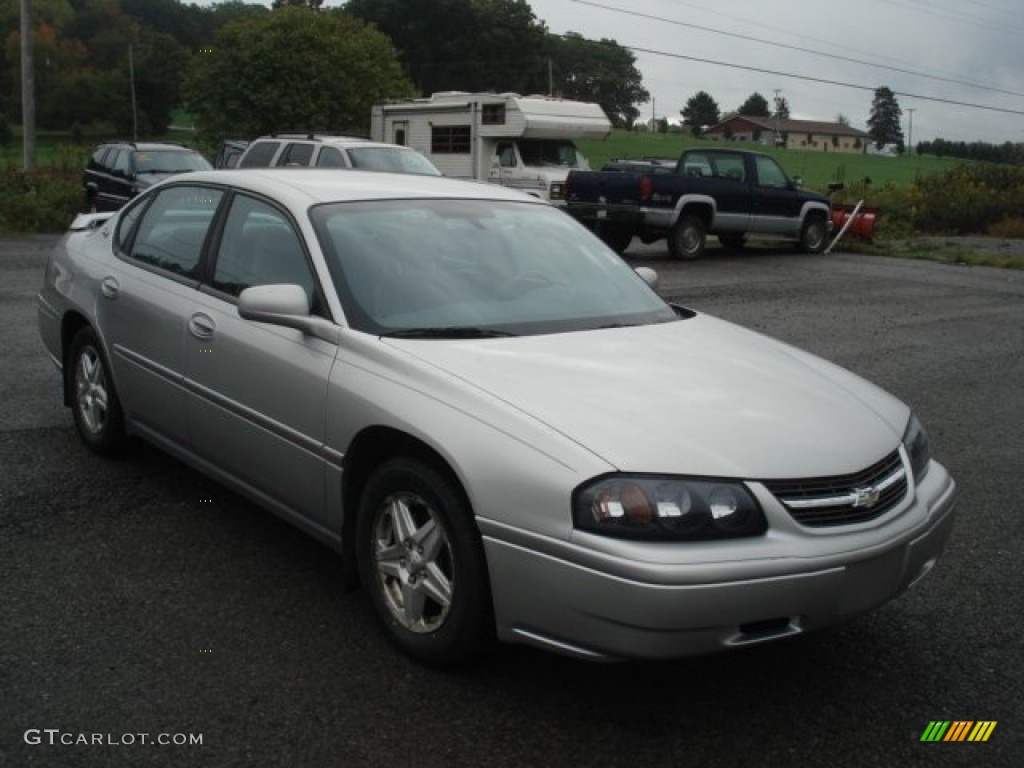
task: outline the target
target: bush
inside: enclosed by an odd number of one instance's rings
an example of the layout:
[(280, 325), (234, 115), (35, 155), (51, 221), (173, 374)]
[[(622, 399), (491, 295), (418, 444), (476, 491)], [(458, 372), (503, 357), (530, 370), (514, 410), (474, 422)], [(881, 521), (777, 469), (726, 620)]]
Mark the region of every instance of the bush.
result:
[(1003, 165), (973, 164), (960, 166), (944, 173), (917, 179), (909, 190), (909, 203), (914, 228), (923, 233), (946, 234), (982, 234), (1001, 221), (1021, 217), (1024, 207), (1024, 168)]
[(80, 172), (69, 172), (49, 169), (26, 172), (11, 168), (0, 170), (0, 233), (51, 232), (57, 233), (65, 231), (76, 213), (81, 210), (82, 200)]

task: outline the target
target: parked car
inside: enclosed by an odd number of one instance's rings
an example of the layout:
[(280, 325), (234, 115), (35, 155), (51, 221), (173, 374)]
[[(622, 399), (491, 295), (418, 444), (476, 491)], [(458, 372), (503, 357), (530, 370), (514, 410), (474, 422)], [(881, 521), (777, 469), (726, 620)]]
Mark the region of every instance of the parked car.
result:
[(156, 182), (175, 174), (212, 169), (210, 163), (197, 151), (180, 145), (164, 143), (123, 142), (101, 143), (93, 152), (83, 174), (83, 185), (86, 210), (116, 210)]
[(403, 175), (273, 169), (190, 174), (155, 186), (116, 214), (80, 215), (51, 256), (37, 303), (40, 330), (83, 443), (98, 454), (118, 450), (127, 434), (143, 437), (337, 549), (357, 572), (388, 638), (412, 657), (435, 666), (457, 663), (492, 636), (589, 659), (677, 657), (775, 641), (844, 620), (891, 600), (930, 571), (943, 549), (953, 524), (956, 485), (944, 467), (931, 459), (926, 433), (907, 405), (853, 374), (780, 342), (659, 298), (651, 270), (633, 270), (579, 223), (542, 200), (494, 185)]
[(748, 236), (768, 236), (794, 241), (801, 250), (814, 254), (826, 248), (831, 224), (829, 198), (800, 188), (799, 182), (790, 178), (772, 156), (744, 150), (692, 149), (683, 153), (670, 174), (661, 168), (617, 169), (605, 171), (571, 170), (566, 183), (567, 212), (595, 231), (617, 252), (625, 251), (634, 236), (649, 244), (666, 237), (670, 253), (676, 258), (694, 259), (704, 251), (707, 234), (715, 235), (727, 247), (741, 247)]
[(342, 168), (438, 176), (442, 174), (424, 155), (409, 147), (372, 141), (355, 137), (309, 134), (275, 134), (257, 139), (252, 142), (238, 161), (237, 168), (298, 167)]
[(237, 167), (239, 161), (249, 144), (249, 141), (238, 139), (226, 139), (221, 142), (214, 165), (217, 169), (224, 168), (233, 168)]

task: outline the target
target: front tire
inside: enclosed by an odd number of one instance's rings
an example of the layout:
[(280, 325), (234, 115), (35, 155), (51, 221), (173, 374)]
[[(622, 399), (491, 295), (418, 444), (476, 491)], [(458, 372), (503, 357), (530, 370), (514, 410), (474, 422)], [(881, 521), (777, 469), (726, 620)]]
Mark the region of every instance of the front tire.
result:
[(799, 243), (799, 247), (802, 252), (812, 254), (820, 253), (825, 249), (827, 241), (827, 223), (825, 217), (818, 215), (814, 215), (807, 218), (801, 231)]
[(417, 459), (397, 458), (384, 463), (369, 477), (359, 503), (356, 537), (356, 553), (360, 577), (374, 611), (392, 642), (403, 652), (421, 662), (434, 667), (453, 667), (481, 648), (494, 626), (489, 585), (482, 543), (470, 509), (458, 485), (446, 475)]
[(97, 336), (91, 327), (83, 327), (73, 338), (65, 367), (66, 384), (69, 393), (75, 424), (81, 438), (88, 448), (97, 454), (108, 455), (117, 452), (124, 442), (123, 412), (112, 379), (109, 366)]
[(686, 215), (681, 217), (668, 234), (668, 245), (670, 254), (675, 258), (685, 260), (697, 259), (703, 252), (706, 242), (706, 228), (704, 223), (700, 218), (690, 215)]

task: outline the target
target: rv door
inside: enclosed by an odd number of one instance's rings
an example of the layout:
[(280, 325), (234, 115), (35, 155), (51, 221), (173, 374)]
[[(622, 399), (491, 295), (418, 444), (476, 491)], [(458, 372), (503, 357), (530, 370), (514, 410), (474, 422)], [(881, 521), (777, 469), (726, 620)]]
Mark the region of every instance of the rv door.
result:
[(519, 163), (515, 143), (510, 141), (501, 141), (496, 143), (491, 169), (489, 176), (489, 181), (506, 185), (516, 176)]

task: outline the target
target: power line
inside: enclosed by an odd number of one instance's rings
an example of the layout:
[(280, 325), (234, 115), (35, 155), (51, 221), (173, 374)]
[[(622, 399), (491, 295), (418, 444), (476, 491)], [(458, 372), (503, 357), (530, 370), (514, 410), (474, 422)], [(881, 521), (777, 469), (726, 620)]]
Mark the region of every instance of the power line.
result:
[[(692, 56), (661, 51), (635, 46), (619, 44), (631, 51), (743, 70), (854, 89), (874, 92), (876, 87), (781, 71)], [(894, 95), (957, 106), (979, 109), (1008, 114), (1024, 116), (1024, 110), (1017, 110), (959, 101), (946, 98), (893, 90)]]
[(962, 85), (1007, 95), (1024, 97), (1024, 92), (1012, 91), (953, 78), (944, 77), (840, 55), (773, 41), (762, 38), (717, 29), (710, 27), (684, 22), (650, 14), (613, 7), (589, 0), (572, 0), (572, 2), (614, 12), (720, 35), (827, 58), (854, 63), (953, 84)]

